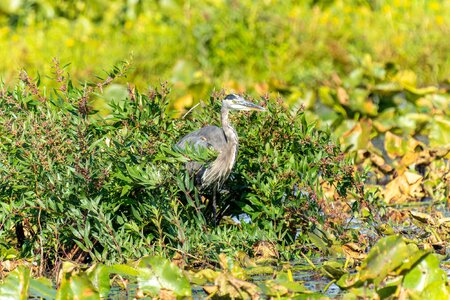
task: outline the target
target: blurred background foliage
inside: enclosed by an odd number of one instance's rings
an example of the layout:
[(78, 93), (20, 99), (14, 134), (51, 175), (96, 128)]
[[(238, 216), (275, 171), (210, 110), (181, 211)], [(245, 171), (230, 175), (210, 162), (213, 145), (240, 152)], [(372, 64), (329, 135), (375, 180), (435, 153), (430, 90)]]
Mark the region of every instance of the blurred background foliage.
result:
[(292, 102), (302, 101), (310, 88), (326, 84), (334, 73), (341, 77), (360, 65), (365, 55), (382, 64), (393, 62), (401, 69), (407, 69), (417, 74), (417, 84), (422, 85), (448, 81), (450, 65), (450, 44), (446, 38), (450, 33), (450, 1), (386, 1), (380, 0), (324, 1), (289, 1), (267, 0), (256, 3), (250, 0), (238, 1), (213, 0), (191, 1), (170, 0), (152, 1), (128, 0), (59, 1), (53, 0), (3, 0), (0, 6), (0, 76), (6, 83), (14, 82), (20, 69), (25, 68), (32, 77), (39, 73), (42, 81), (51, 73), (50, 62), (53, 57), (71, 64), (69, 70), (74, 78), (80, 80), (93, 74), (98, 75), (118, 62), (132, 56), (135, 63), (127, 78), (141, 89), (153, 86), (163, 80), (169, 80), (179, 100), (177, 108), (189, 106), (200, 97), (207, 98), (212, 88), (228, 88), (238, 91), (254, 92), (261, 95), (269, 91), (284, 94)]

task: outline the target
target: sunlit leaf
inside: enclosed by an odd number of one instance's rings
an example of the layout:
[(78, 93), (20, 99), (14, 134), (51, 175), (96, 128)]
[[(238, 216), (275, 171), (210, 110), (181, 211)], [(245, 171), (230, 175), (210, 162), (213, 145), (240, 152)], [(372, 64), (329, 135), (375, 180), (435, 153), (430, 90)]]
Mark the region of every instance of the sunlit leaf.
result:
[(405, 259), (409, 257), (410, 253), (406, 244), (400, 236), (390, 236), (381, 239), (373, 246), (368, 255), (361, 265), (361, 269), (359, 272), (359, 280), (362, 282), (372, 279), (375, 285), (379, 285), (391, 271), (395, 270), (399, 266), (400, 266)]
[(370, 134), (372, 127), (372, 123), (370, 119), (362, 119), (354, 126), (348, 131), (342, 134), (340, 138), (341, 144), (350, 150), (366, 149), (370, 140)]
[(30, 276), (31, 270), (23, 266), (18, 266), (15, 270), (9, 273), (0, 285), (0, 291), (1, 299), (9, 300), (13, 300), (17, 299), (20, 300), (24, 300), (28, 299), (28, 291), (30, 284)]
[(188, 297), (191, 296), (191, 288), (189, 282), (186, 277), (182, 274), (181, 270), (168, 260), (160, 257), (145, 257), (140, 260), (138, 266), (139, 275), (137, 277), (139, 289), (143, 292), (151, 295), (158, 296), (161, 290), (164, 289), (172, 291), (178, 296), (184, 296)]
[(388, 131), (385, 135), (385, 148), (388, 155), (391, 159), (401, 156), (402, 156), (406, 153), (407, 149), (407, 143), (406, 139), (403, 139), (402, 137), (395, 135)]
[(450, 145), (450, 119), (447, 117), (436, 117), (431, 121), (430, 128), (430, 132), (429, 136), (430, 140), (430, 147), (446, 146)]
[(110, 271), (109, 267), (102, 264), (96, 264), (92, 266), (86, 272), (88, 275), (92, 283), (100, 293), (100, 297), (106, 298), (109, 294), (111, 285), (110, 284)]
[[(63, 271), (61, 283), (58, 289), (56, 296), (56, 300), (83, 299), (100, 299), (100, 295), (90, 280), (86, 273), (73, 270), (72, 267), (67, 265), (66, 267), (63, 267)], [(65, 269), (68, 272), (64, 272)]]
[(50, 299), (55, 299), (56, 297), (56, 291), (51, 280), (47, 278), (41, 277), (42, 278), (32, 279), (30, 281), (30, 293), (29, 291), (30, 296), (43, 297), (41, 298)]
[[(439, 260), (435, 255), (430, 253), (424, 258), (412, 269), (404, 276), (403, 283), (403, 287), (407, 289), (411, 289), (420, 292), (424, 291), (430, 284), (435, 283), (434, 287), (438, 287), (438, 291), (443, 289), (436, 284), (438, 283), (445, 287), (447, 280), (447, 275), (445, 271), (439, 268)], [(428, 294), (432, 291), (428, 290)]]

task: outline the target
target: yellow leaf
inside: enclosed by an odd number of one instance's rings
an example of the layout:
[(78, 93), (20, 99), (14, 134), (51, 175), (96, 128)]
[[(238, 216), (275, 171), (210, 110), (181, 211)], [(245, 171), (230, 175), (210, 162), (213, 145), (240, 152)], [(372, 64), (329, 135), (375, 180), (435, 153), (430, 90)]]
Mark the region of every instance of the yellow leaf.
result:
[(411, 172), (405, 172), (400, 176), (399, 176), (387, 184), (384, 193), (384, 198), (387, 203), (403, 203), (408, 201), (417, 200), (423, 197), (423, 190), (421, 185), (423, 178), (422, 176)]

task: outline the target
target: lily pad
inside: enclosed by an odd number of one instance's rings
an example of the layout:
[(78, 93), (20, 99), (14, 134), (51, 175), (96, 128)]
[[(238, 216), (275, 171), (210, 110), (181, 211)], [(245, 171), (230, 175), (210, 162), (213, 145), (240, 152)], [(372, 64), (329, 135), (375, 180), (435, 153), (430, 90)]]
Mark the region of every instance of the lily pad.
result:
[[(409, 289), (419, 292), (423, 291), (430, 285), (434, 283), (435, 287), (445, 286), (447, 280), (447, 276), (444, 270), (439, 268), (439, 260), (434, 254), (430, 253), (424, 258), (412, 269), (406, 274), (403, 280), (403, 287)], [(428, 294), (432, 291), (428, 290)]]
[(192, 293), (190, 283), (179, 268), (168, 260), (164, 258), (154, 256), (156, 257), (145, 257), (141, 259), (137, 268), (140, 274), (137, 276), (138, 286), (141, 292), (149, 294), (153, 296), (158, 296), (162, 290), (169, 290), (174, 292), (178, 296), (190, 297)]
[(18, 266), (14, 271), (10, 272), (3, 282), (0, 285), (0, 291), (1, 299), (12, 299), (10, 300), (17, 299), (28, 299), (28, 290), (30, 282), (30, 276), (31, 270), (23, 266)]

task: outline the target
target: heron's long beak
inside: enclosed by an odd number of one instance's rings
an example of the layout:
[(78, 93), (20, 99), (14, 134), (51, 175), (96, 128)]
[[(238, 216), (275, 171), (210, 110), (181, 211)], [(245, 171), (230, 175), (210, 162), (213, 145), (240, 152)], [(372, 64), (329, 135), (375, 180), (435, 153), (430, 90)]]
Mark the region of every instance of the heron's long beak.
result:
[(239, 100), (241, 101), (236, 101), (232, 104), (232, 108), (237, 110), (248, 111), (254, 110), (257, 111), (266, 111), (266, 108), (263, 107), (255, 104), (251, 102), (244, 100)]

